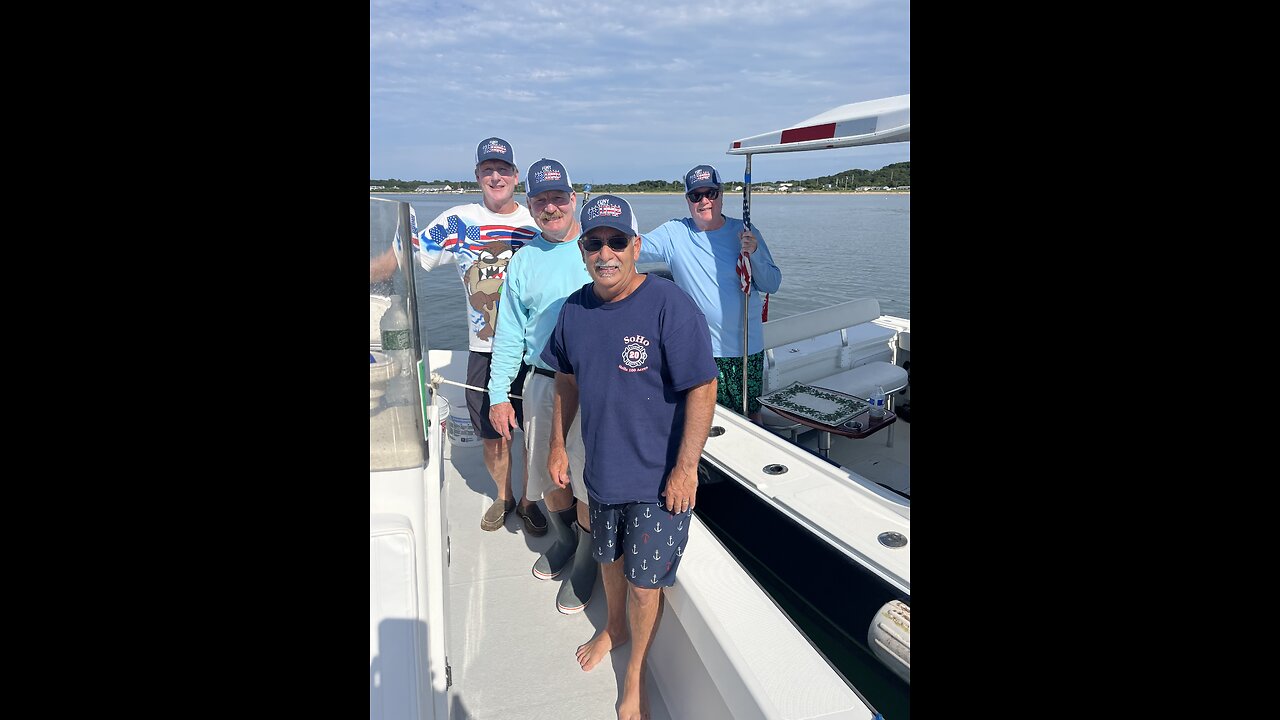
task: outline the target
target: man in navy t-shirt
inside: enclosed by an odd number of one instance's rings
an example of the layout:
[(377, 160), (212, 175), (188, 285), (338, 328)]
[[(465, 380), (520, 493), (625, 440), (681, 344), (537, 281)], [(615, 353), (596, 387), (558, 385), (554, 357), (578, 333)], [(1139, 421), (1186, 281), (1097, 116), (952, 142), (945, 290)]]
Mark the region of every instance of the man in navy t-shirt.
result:
[(539, 357), (557, 372), (548, 473), (560, 488), (570, 483), (565, 437), (578, 408), (585, 453), (583, 476), (588, 493), (594, 559), (601, 564), (608, 610), (607, 627), (576, 651), (583, 671), (590, 671), (617, 646), (633, 641), (618, 717), (649, 713), (640, 687), (647, 653), (657, 621), (661, 588), (672, 586), (687, 539), (698, 485), (697, 467), (714, 412), (718, 373), (705, 316), (683, 290), (662, 277), (635, 272), (641, 241), (631, 206), (622, 198), (602, 194), (583, 206), (578, 244), (592, 281), (569, 296), (561, 308), (557, 324)]

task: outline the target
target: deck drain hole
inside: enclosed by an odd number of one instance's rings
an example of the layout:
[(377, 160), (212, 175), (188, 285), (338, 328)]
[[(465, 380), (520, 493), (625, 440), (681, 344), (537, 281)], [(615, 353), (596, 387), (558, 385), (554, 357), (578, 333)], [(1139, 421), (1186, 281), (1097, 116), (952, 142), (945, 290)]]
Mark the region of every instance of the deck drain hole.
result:
[(789, 469), (784, 465), (775, 463), (768, 465), (763, 468), (763, 472), (770, 475), (778, 475), (786, 473)]
[(711, 437), (716, 437), (724, 434), (725, 432), (724, 428), (720, 426), (712, 426), (709, 431), (708, 435)]
[(908, 542), (905, 536), (897, 532), (890, 531), (879, 534), (878, 539), (881, 544), (887, 547), (894, 548), (904, 547)]

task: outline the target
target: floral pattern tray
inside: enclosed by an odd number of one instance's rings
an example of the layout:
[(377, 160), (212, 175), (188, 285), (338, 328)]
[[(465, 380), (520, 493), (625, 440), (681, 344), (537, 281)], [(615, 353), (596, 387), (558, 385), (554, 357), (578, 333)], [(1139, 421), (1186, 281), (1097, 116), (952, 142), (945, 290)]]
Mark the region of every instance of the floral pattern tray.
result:
[(762, 396), (758, 400), (762, 405), (826, 425), (837, 426), (870, 409), (870, 404), (866, 401), (841, 392), (811, 386), (796, 382), (784, 389)]

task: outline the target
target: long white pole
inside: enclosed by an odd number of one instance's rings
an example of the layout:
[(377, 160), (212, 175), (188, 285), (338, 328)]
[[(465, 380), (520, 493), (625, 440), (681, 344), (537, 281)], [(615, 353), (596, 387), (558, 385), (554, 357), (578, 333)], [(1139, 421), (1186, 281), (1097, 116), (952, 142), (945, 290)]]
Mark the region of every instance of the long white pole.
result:
[[(748, 364), (748, 345), (749, 333), (748, 318), (750, 294), (750, 284), (748, 281), (744, 296), (743, 325), (743, 341), (742, 350), (743, 354), (742, 371), (742, 416), (748, 416), (747, 380)], [(745, 228), (750, 230), (751, 158), (751, 154), (745, 154), (746, 160), (744, 178), (743, 213), (743, 220)], [(749, 268), (749, 256), (746, 260)]]

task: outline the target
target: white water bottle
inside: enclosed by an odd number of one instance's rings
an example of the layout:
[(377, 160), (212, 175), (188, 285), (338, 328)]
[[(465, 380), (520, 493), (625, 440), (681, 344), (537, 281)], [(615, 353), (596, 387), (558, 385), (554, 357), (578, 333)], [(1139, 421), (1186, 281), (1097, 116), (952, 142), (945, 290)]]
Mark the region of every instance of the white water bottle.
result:
[(885, 395), (882, 386), (877, 386), (871, 397), (870, 401), (871, 407), (870, 412), (871, 420), (876, 421), (883, 420), (885, 416)]
[(414, 398), (413, 390), (414, 372), (416, 363), (411, 340), (409, 322), (403, 297), (397, 294), (391, 296), (391, 304), (380, 320), (381, 341), (383, 350), (393, 362), (393, 374), (388, 384), (385, 400), (388, 405), (411, 405)]

